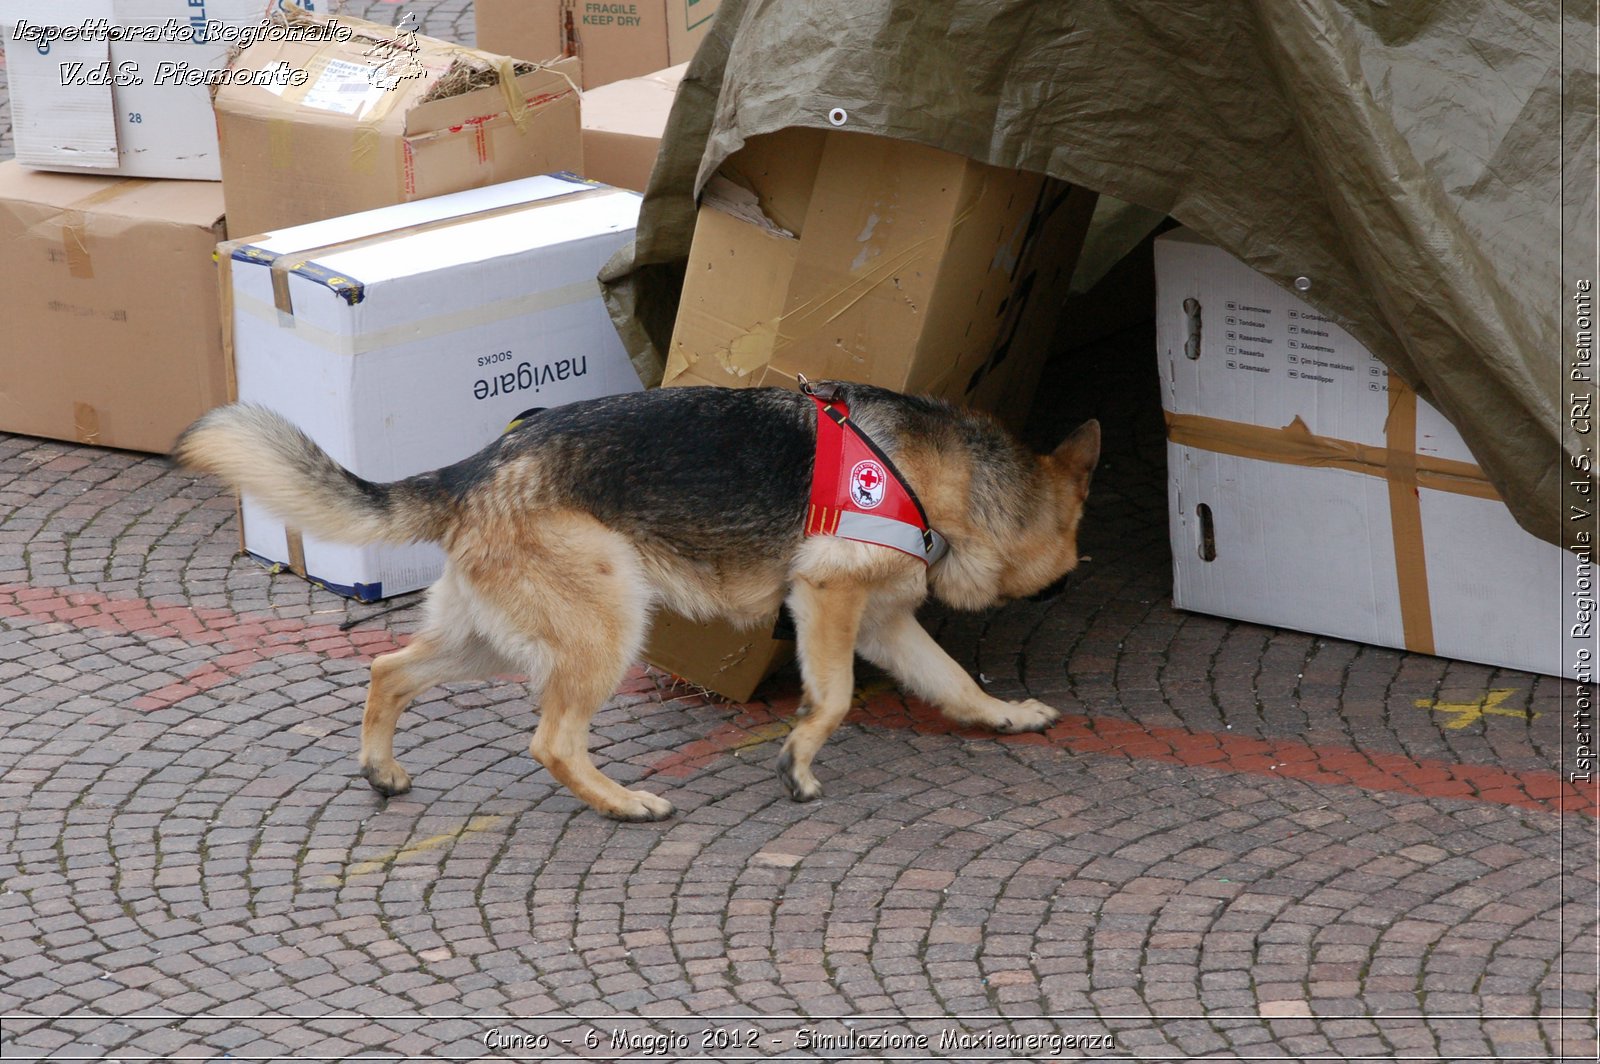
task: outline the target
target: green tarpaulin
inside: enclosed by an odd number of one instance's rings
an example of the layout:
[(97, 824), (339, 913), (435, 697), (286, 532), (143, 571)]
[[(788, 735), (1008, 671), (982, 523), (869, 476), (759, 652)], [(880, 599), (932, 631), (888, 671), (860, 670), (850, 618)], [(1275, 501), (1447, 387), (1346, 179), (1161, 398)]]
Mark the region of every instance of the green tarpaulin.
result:
[(634, 248), (615, 259), (604, 276), (611, 307), (643, 377), (659, 379), (693, 227), (695, 197), (705, 180), (746, 138), (790, 126), (826, 127), (843, 112), (843, 128), (917, 141), (1001, 166), (1036, 170), (1095, 189), (1122, 207), (1103, 209), (1084, 261), (1093, 270), (1153, 220), (1170, 215), (1286, 287), (1308, 278), (1304, 298), (1335, 319), (1451, 418), (1522, 524), (1546, 540), (1559, 541), (1569, 460), (1587, 444), (1568, 418), (1564, 326), (1571, 314), (1562, 264), (1563, 239), (1592, 242), (1595, 217), (1594, 5), (1545, 0), (865, 0), (723, 0), (714, 29), (690, 68), (671, 118)]

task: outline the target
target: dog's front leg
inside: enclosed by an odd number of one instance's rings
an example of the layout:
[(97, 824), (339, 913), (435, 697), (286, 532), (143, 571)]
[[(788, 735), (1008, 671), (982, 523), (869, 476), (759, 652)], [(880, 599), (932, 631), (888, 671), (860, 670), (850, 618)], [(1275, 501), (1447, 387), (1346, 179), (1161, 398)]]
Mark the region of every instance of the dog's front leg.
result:
[(859, 651), (863, 657), (890, 672), (904, 689), (937, 706), (946, 717), (960, 724), (980, 726), (1004, 733), (1043, 731), (1060, 717), (1059, 711), (1035, 700), (1008, 703), (988, 695), (956, 661), (926, 632), (909, 609), (895, 612), (862, 629)]
[(621, 668), (596, 670), (594, 656), (586, 658), (575, 655), (559, 661), (543, 690), (539, 722), (530, 743), (530, 753), (579, 798), (609, 818), (633, 822), (662, 820), (674, 812), (671, 802), (652, 793), (625, 788), (605, 776), (593, 763), (588, 749), (589, 725), (593, 716), (620, 681)]
[(817, 581), (797, 578), (788, 601), (795, 623), (807, 713), (792, 731), (778, 759), (778, 777), (795, 801), (811, 801), (821, 796), (823, 790), (810, 769), (816, 752), (848, 714), (854, 689), (853, 674), (855, 644), (867, 598), (867, 588), (847, 580)]

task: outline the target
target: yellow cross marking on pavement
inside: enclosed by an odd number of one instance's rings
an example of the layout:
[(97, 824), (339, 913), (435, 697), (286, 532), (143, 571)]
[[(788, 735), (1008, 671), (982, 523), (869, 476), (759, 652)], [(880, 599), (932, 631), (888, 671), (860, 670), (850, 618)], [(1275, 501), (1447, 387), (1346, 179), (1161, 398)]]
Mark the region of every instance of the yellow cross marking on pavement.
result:
[(451, 843), (464, 835), (488, 830), (506, 818), (498, 815), (475, 816), (461, 827), (453, 831), (436, 835), (394, 850), (377, 858), (355, 864), (346, 870), (343, 876), (330, 877), (336, 886), (356, 877), (381, 871), (413, 855), (437, 849)]
[(1454, 730), (1462, 729), (1479, 720), (1486, 715), (1493, 715), (1535, 720), (1540, 714), (1515, 709), (1501, 708), (1501, 704), (1512, 695), (1517, 693), (1515, 689), (1491, 689), (1477, 702), (1448, 702), (1425, 699), (1416, 700), (1415, 705), (1419, 708), (1455, 715), (1454, 719), (1445, 723), (1444, 727)]

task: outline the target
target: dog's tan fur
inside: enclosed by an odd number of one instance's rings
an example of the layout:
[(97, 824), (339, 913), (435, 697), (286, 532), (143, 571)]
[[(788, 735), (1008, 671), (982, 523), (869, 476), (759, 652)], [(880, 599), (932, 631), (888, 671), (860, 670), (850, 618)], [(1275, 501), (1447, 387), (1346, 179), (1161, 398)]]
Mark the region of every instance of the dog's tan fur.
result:
[[(208, 414), (181, 438), (174, 457), (189, 467), (216, 474), (298, 526), (341, 542), (437, 539), (448, 553), (448, 568), (427, 596), (425, 623), (407, 647), (374, 660), (361, 737), (360, 770), (386, 796), (407, 791), (411, 779), (394, 757), (393, 738), (399, 714), (417, 695), (442, 682), (526, 672), (541, 712), (529, 752), (578, 797), (608, 816), (628, 820), (657, 820), (673, 812), (667, 799), (616, 784), (592, 765), (587, 740), (589, 723), (640, 653), (652, 610), (661, 604), (688, 616), (757, 620), (787, 600), (795, 620), (804, 690), (803, 717), (788, 737), (779, 760), (780, 777), (796, 800), (813, 800), (823, 791), (813, 772), (814, 757), (851, 707), (855, 653), (879, 665), (954, 721), (1009, 732), (1043, 729), (1059, 714), (1038, 701), (1006, 702), (989, 696), (920, 626), (913, 613), (930, 592), (955, 607), (973, 609), (1037, 592), (1077, 566), (1077, 530), (1099, 449), (1099, 426), (1089, 421), (1053, 453), (1019, 461), (1009, 473), (984, 467), (981, 451), (907, 429), (887, 406), (881, 436), (951, 550), (934, 568), (892, 549), (830, 537), (794, 538), (792, 550), (750, 555), (734, 564), (690, 556), (655, 537), (632, 535), (565, 501), (560, 486), (572, 473), (536, 447), (477, 456), (481, 482), (454, 496), (438, 488), (439, 473), (375, 488), (350, 476), (278, 416), (251, 407), (230, 407)], [(973, 500), (994, 495), (1022, 517), (1005, 521), (975, 511)], [(874, 408), (864, 399), (858, 420), (873, 422)]]

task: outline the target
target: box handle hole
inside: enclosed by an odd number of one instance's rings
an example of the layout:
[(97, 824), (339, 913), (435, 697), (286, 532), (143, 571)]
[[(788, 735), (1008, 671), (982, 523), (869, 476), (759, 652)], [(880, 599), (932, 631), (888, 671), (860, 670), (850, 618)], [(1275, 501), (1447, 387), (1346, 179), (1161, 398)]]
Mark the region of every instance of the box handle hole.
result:
[(1197, 360), (1201, 355), (1202, 332), (1202, 307), (1198, 300), (1191, 297), (1184, 300), (1183, 307), (1187, 320), (1187, 334), (1184, 346), (1185, 356), (1191, 360)]
[(1201, 503), (1196, 506), (1196, 515), (1198, 519), (1200, 532), (1198, 553), (1202, 560), (1208, 562), (1216, 560), (1216, 552), (1214, 526), (1211, 508), (1207, 504)]

